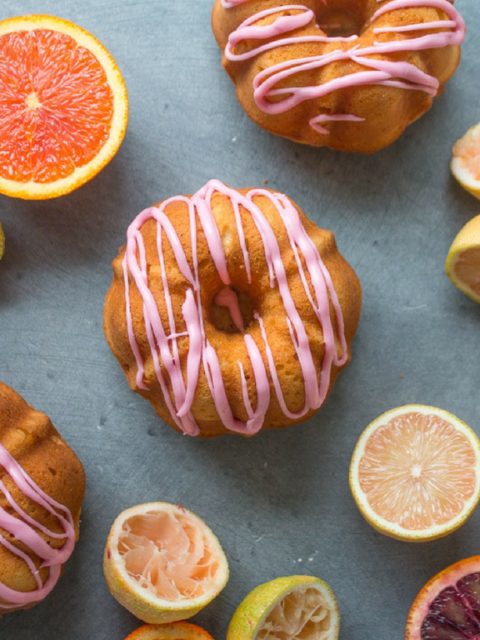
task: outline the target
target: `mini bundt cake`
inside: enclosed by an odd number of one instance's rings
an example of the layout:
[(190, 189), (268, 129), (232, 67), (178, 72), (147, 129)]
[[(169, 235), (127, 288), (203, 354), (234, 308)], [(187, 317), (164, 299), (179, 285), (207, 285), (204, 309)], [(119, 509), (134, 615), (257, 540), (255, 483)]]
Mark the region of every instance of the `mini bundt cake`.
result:
[(47, 416), (30, 407), (14, 390), (0, 382), (0, 615), (36, 605), (49, 595), (59, 580), (63, 566), (71, 556), (79, 531), (79, 521), (85, 486), (85, 480), (83, 468), (78, 458), (62, 439)]
[(283, 0), (216, 0), (213, 11), (213, 31), (223, 52), (223, 64), (235, 84), (239, 100), (248, 115), (258, 124), (271, 132), (302, 143), (347, 151), (373, 153), (393, 143), (410, 124), (426, 112), (458, 66), (465, 28), (463, 19), (449, 0), (305, 0), (298, 4)]
[(163, 420), (185, 434), (209, 436), (230, 432), (251, 436), (263, 428), (276, 428), (306, 420), (322, 406), (338, 372), (349, 360), (351, 342), (357, 328), (361, 304), (361, 289), (357, 276), (337, 250), (333, 233), (316, 227), (287, 196), (267, 189), (234, 190), (213, 179), (194, 195), (173, 197), (140, 213), (127, 230), (127, 243), (113, 263), (114, 278), (105, 302), (105, 332), (108, 343), (122, 367), (132, 388), (150, 401)]

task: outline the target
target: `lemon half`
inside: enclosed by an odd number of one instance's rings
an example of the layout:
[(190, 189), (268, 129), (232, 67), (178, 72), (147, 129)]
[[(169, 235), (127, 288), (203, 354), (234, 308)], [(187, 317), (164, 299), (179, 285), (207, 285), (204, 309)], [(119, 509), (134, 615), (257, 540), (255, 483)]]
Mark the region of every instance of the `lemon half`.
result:
[(318, 638), (325, 640), (339, 640), (340, 616), (338, 604), (335, 596), (328, 584), (318, 578), (307, 576), (282, 577), (257, 587), (240, 604), (231, 621), (227, 635), (227, 640), (267, 640), (267, 638), (280, 638), (284, 640), (296, 640)]
[(480, 302), (480, 215), (472, 219), (464, 226), (456, 237), (448, 253), (445, 269), (447, 275), (456, 287), (476, 302)]

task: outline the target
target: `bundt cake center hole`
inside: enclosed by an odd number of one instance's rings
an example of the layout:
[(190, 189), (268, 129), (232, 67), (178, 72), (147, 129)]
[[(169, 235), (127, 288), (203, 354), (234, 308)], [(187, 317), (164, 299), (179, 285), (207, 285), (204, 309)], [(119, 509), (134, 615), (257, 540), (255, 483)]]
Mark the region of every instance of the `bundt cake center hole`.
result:
[(347, 9), (332, 9), (328, 8), (321, 12), (318, 21), (320, 28), (330, 37), (348, 37), (354, 35), (360, 35), (364, 25), (365, 19), (361, 12)]
[(254, 316), (254, 305), (252, 300), (249, 295), (242, 291), (238, 291), (229, 285), (220, 289), (214, 297), (210, 312), (212, 324), (219, 330), (229, 334), (240, 333), (244, 333), (247, 328), (252, 321)]

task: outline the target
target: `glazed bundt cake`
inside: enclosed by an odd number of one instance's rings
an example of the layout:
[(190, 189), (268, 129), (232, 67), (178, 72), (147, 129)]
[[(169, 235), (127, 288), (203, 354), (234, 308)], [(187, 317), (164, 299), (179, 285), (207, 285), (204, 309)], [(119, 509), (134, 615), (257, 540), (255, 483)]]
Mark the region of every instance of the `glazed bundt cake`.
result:
[(360, 312), (361, 290), (357, 276), (337, 250), (333, 233), (316, 227), (287, 196), (267, 189), (235, 190), (214, 179), (192, 196), (176, 196), (140, 213), (127, 230), (127, 243), (113, 263), (114, 278), (105, 302), (105, 331), (108, 343), (123, 368), (131, 387), (150, 401), (163, 420), (185, 434), (210, 436), (230, 432), (251, 436), (262, 428), (277, 428), (304, 421), (321, 407), (340, 369), (347, 363)]
[(297, 4), (283, 0), (216, 0), (213, 11), (213, 31), (223, 52), (223, 64), (235, 84), (239, 100), (246, 112), (257, 124), (273, 133), (313, 146), (326, 146), (344, 151), (375, 152), (394, 142), (411, 123), (425, 113), (457, 67), (465, 31), (463, 19), (449, 0), (305, 0)]
[(83, 467), (77, 457), (61, 438), (48, 417), (32, 408), (12, 389), (0, 382), (0, 615), (33, 606), (42, 601), (55, 587), (61, 575), (62, 567), (71, 556), (79, 531), (79, 521), (85, 486)]

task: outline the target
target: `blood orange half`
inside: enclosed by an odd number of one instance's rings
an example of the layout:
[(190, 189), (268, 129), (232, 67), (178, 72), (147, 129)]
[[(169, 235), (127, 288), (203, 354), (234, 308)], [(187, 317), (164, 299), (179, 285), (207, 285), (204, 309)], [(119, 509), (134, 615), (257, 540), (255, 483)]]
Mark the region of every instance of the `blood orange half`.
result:
[(212, 636), (202, 628), (196, 625), (186, 622), (176, 622), (176, 623), (161, 625), (144, 625), (133, 632), (124, 640), (213, 640)]
[(0, 21), (0, 194), (27, 199), (47, 199), (69, 193), (94, 177), (115, 155), (125, 135), (128, 116), (128, 101), (125, 83), (116, 63), (104, 46), (92, 35), (74, 23), (56, 17), (43, 15), (30, 15)]
[(229, 575), (227, 560), (218, 540), (213, 533), (199, 517), (182, 507), (167, 503), (157, 502), (132, 507), (120, 514), (114, 522), (108, 538), (104, 556), (104, 574), (112, 595), (137, 618), (147, 623), (161, 624), (183, 620), (192, 617), (211, 602), (225, 588)]
[(480, 500), (480, 443), (474, 431), (454, 415), (436, 407), (420, 405), (409, 405), (393, 409), (380, 416), (369, 425), (360, 438), (353, 454), (350, 472), (350, 486), (356, 503), (365, 519), (380, 532), (401, 540), (418, 542), (431, 540), (442, 537), (459, 528), (473, 512)]
[(408, 616), (405, 634), (405, 640), (478, 640), (480, 636), (480, 556), (475, 556), (459, 562), (449, 567), (432, 578), (418, 594), (411, 608)]

